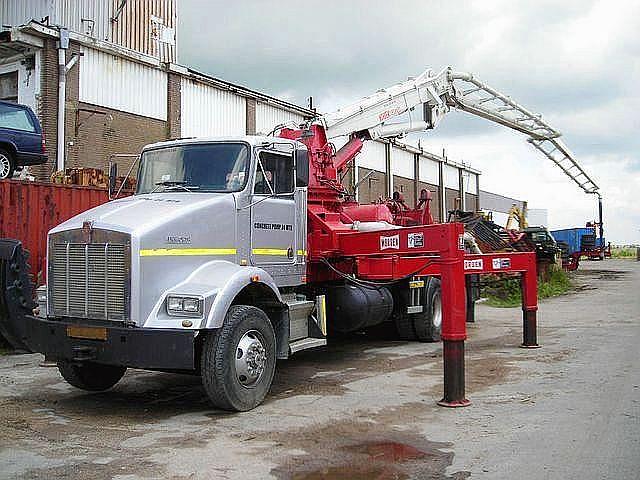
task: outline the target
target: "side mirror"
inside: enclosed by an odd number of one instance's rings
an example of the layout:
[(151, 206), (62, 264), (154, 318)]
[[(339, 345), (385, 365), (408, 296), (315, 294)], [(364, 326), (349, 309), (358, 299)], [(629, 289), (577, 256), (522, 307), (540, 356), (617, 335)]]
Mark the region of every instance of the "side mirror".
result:
[(117, 176), (117, 163), (113, 162), (110, 162), (109, 165), (108, 191), (108, 196), (111, 201), (112, 195), (115, 193)]

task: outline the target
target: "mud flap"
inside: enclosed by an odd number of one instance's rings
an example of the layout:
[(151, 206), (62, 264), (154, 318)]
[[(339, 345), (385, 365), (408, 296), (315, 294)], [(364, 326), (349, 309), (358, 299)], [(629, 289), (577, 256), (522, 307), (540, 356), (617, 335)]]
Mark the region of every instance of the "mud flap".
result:
[(29, 275), (30, 268), (27, 262), (27, 256), (20, 241), (9, 239), (0, 239), (0, 334), (16, 349), (32, 351), (24, 341), (26, 336), (25, 325), (25, 315), (31, 314), (36, 305), (33, 299), (33, 287)]

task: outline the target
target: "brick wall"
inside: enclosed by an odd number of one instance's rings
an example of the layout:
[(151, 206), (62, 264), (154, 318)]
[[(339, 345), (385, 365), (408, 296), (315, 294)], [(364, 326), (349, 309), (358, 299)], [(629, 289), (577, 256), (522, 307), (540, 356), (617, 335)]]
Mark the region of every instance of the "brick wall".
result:
[[(359, 202), (364, 204), (376, 202), (379, 197), (386, 198), (386, 173), (375, 171), (361, 183), (358, 189), (359, 197)], [(363, 167), (358, 167), (358, 179), (360, 180), (366, 176), (371, 170)]]
[(172, 72), (168, 72), (167, 113), (167, 138), (181, 138), (181, 76)]
[(30, 172), (40, 180), (48, 180), (51, 174), (55, 171), (57, 143), (57, 113), (58, 91), (58, 74), (56, 41), (52, 39), (44, 39), (44, 45), (41, 56), (41, 87), (37, 110), (46, 139), (46, 146), (48, 157), (48, 163), (44, 165), (39, 165), (30, 167)]
[(415, 205), (414, 180), (412, 179), (396, 175), (394, 175), (393, 179), (393, 183), (394, 191), (401, 193), (404, 198), (405, 202), (409, 208), (413, 208)]
[[(67, 146), (67, 167), (85, 167), (100, 168), (106, 171), (109, 157), (114, 154), (138, 154), (144, 145), (166, 139), (167, 130), (166, 122), (159, 120), (111, 109), (78, 102), (78, 113), (79, 123), (76, 136), (73, 127), (69, 132), (73, 141), (73, 146)], [(133, 161), (129, 158), (115, 158), (119, 169), (119, 175), (124, 175)]]

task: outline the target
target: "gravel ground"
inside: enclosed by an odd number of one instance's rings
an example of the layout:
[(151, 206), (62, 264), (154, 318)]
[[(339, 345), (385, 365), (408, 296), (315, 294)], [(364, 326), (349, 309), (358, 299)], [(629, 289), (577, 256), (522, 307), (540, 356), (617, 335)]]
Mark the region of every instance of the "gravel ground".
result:
[(539, 340), (543, 348), (536, 350), (520, 349), (521, 310), (478, 306), (475, 324), (470, 325), (467, 346), (467, 394), (473, 405), (462, 409), (447, 409), (436, 406), (442, 391), (441, 345), (383, 341), (365, 337), (340, 341), (325, 348), (299, 354), (279, 364), (274, 385), (265, 403), (251, 412), (231, 414), (211, 409), (197, 377), (132, 371), (110, 392), (89, 395), (65, 384), (55, 368), (40, 368), (40, 355), (12, 355), (0, 357), (0, 478), (197, 479), (420, 479), (512, 478), (525, 479), (638, 479), (640, 470), (640, 305), (640, 263), (622, 260), (583, 263), (575, 276), (576, 292), (542, 302), (539, 313)]

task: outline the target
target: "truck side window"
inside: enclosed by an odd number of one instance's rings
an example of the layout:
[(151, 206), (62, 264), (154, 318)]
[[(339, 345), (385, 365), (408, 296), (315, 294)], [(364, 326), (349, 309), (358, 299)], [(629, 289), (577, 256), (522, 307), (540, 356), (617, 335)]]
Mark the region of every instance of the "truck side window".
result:
[(260, 163), (257, 167), (256, 174), (256, 180), (253, 193), (270, 195), (272, 190), (274, 194), (282, 194), (293, 193), (294, 189), (294, 164), (292, 155), (280, 154), (265, 152), (261, 152), (259, 156)]

